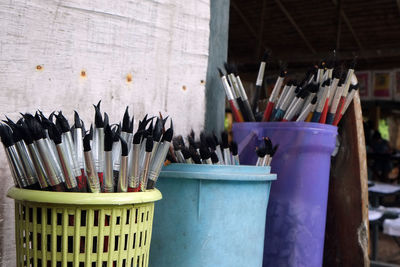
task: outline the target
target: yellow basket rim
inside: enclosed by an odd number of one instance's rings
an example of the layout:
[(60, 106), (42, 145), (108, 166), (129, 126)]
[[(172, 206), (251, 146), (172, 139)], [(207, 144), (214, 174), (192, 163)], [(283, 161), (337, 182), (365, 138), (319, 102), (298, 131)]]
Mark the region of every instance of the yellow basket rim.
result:
[(145, 192), (110, 193), (86, 193), (64, 192), (43, 191), (37, 190), (19, 189), (21, 188), (11, 187), (8, 191), (7, 195), (8, 197), (18, 201), (24, 201), (55, 204), (74, 205), (115, 205), (134, 204), (154, 202), (162, 199), (162, 193), (157, 189), (152, 189)]

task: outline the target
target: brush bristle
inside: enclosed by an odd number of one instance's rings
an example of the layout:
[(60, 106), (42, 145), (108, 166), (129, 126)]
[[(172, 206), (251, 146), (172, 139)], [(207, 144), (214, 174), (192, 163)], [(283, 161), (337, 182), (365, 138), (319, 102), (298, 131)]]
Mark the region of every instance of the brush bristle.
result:
[(257, 156), (260, 158), (263, 158), (266, 154), (266, 148), (264, 147), (260, 147), (256, 149)]
[(201, 160), (195, 148), (191, 147), (189, 149), (191, 156), (191, 157), (195, 164), (201, 164)]
[(120, 136), (121, 148), (121, 156), (128, 156), (128, 146), (126, 141), (121, 137)]
[(168, 128), (164, 134), (163, 133), (162, 141), (171, 142), (173, 137), (173, 130), (174, 129), (170, 128), (169, 129)]
[(162, 120), (158, 118), (157, 119), (155, 126), (153, 130), (153, 133), (152, 133), (154, 141), (159, 142), (161, 138), (162, 134), (163, 127), (162, 122)]
[[(119, 124), (115, 126), (113, 130), (113, 142), (119, 142), (119, 137), (121, 133), (121, 125)], [(140, 140), (139, 141), (140, 143)]]
[(63, 133), (70, 131), (70, 127), (68, 122), (66, 118), (63, 115), (61, 111), (56, 116), (56, 125), (60, 128)]
[(216, 153), (215, 152), (211, 152), (211, 159), (213, 164), (215, 164), (219, 163), (219, 159)]
[(127, 106), (124, 113), (122, 124), (122, 131), (127, 132), (129, 132), (130, 126), (130, 118), (128, 110), (128, 106)]
[(48, 130), (49, 134), (49, 136), (54, 142), (57, 145), (62, 143), (61, 132), (59, 128), (55, 125), (53, 123)]
[(95, 111), (95, 124), (96, 128), (103, 128), (104, 126), (104, 122), (100, 111), (99, 104), (100, 106), (100, 101), (98, 106), (94, 105)]
[(218, 70), (220, 77), (223, 77), (224, 75), (223, 71), (219, 68), (218, 69)]
[(317, 96), (313, 96), (315, 97), (311, 100), (311, 104), (313, 105), (316, 104), (317, 100)]
[(0, 126), (0, 133), (1, 141), (5, 147), (9, 147), (13, 145), (14, 145), (13, 134), (11, 129), (9, 126), (2, 124)]
[(153, 148), (153, 138), (150, 136), (148, 136), (146, 140), (146, 146), (145, 148), (146, 152), (152, 152)]
[(112, 150), (113, 138), (113, 133), (109, 124), (107, 124), (104, 129), (104, 151), (110, 151)]
[(275, 147), (274, 145), (273, 151), (272, 149), (271, 157), (273, 157), (278, 149), (279, 148), (279, 144), (278, 143)]
[(222, 144), (222, 146), (224, 149), (229, 148), (228, 137), (228, 133), (225, 131), (224, 130), (221, 134)]
[(76, 129), (78, 128), (82, 128), (82, 125), (81, 120), (78, 113), (76, 112), (78, 111), (74, 111), (74, 125)]
[(216, 145), (218, 144), (216, 144), (213, 136), (211, 135), (207, 135), (206, 137), (206, 141), (207, 145), (211, 148), (212, 151), (215, 151), (216, 149)]
[(183, 149), (182, 147), (182, 153), (185, 159), (189, 159), (191, 156), (189, 149), (188, 150), (185, 146)]
[(84, 152), (86, 152), (91, 151), (91, 147), (90, 142), (92, 138), (90, 135), (91, 134), (86, 134), (83, 140)]
[(238, 146), (236, 142), (232, 142), (231, 149), (232, 155), (234, 156), (238, 155)]
[(211, 156), (211, 154), (208, 148), (204, 146), (200, 147), (200, 155), (203, 160), (206, 160), (210, 158)]
[(264, 53), (262, 57), (262, 61), (261, 59), (262, 62), (267, 62), (268, 58), (269, 59), (271, 52), (270, 50), (266, 50), (265, 52), (264, 50)]
[(104, 120), (103, 121), (104, 127), (107, 125), (109, 125), (109, 117), (107, 113), (105, 111), (104, 114)]

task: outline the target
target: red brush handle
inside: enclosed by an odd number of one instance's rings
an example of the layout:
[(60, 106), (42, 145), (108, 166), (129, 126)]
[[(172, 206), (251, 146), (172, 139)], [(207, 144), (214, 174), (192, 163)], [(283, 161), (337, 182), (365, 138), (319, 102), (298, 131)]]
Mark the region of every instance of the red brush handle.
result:
[(98, 176), (100, 184), (100, 188), (103, 189), (103, 172), (99, 173), (98, 172)]
[(79, 191), (82, 192), (87, 192), (87, 186), (86, 179), (84, 171), (84, 169), (81, 169), (81, 175), (77, 177), (76, 178), (78, 186)]
[(288, 120), (286, 119), (282, 119), (282, 122), (288, 122)]
[(230, 105), (234, 119), (237, 122), (244, 122), (243, 117), (239, 110), (237, 109), (233, 100), (229, 100)]
[(273, 110), (274, 104), (274, 102), (268, 102), (266, 109), (263, 116), (263, 120), (261, 120), (265, 122), (270, 120), (270, 117)]
[(325, 102), (323, 110), (320, 117), (319, 123), (325, 124), (326, 122), (327, 113), (328, 113), (329, 98), (327, 98)]
[(337, 126), (341, 118), (341, 113), (344, 107), (345, 103), (345, 97), (342, 96), (339, 103), (337, 110), (335, 114), (334, 120), (332, 124), (332, 125)]

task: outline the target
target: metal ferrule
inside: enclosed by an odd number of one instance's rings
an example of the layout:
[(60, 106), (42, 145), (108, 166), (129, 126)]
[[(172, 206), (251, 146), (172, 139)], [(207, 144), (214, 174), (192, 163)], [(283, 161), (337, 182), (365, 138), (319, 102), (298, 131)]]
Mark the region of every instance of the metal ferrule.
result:
[(140, 144), (133, 144), (133, 145), (131, 153), (132, 154), (131, 161), (128, 178), (128, 184), (130, 188), (136, 188), (139, 186), (140, 180), (139, 160), (140, 146)]
[(216, 149), (215, 151), (219, 160), (219, 163), (223, 165), (224, 164), (224, 160), (220, 145), (218, 145), (217, 144)]
[(25, 172), (28, 185), (30, 185), (34, 184), (38, 182), (37, 175), (34, 165), (28, 151), (28, 149), (24, 141), (20, 141), (15, 143), (15, 146), (19, 155)]
[(153, 149), (151, 153), (151, 157), (150, 164), (151, 166), (153, 161), (154, 160), (155, 156), (158, 152), (157, 149), (158, 151), (158, 147), (160, 143), (160, 142), (153, 141)]
[(285, 85), (282, 90), (282, 91), (281, 95), (280, 95), (278, 100), (274, 108), (279, 108), (282, 104), (282, 103), (290, 88), (288, 85)]
[(128, 182), (128, 177), (127, 179), (128, 173), (128, 157), (126, 156), (121, 156), (120, 162), (120, 166), (118, 182), (118, 192), (127, 192)]
[(40, 155), (42, 159), (47, 176), (49, 180), (49, 184), (50, 186), (54, 186), (59, 184), (62, 182), (62, 178), (58, 171), (58, 167), (60, 170), (62, 175), (62, 172), (61, 167), (56, 165), (58, 164), (56, 160), (51, 154), (50, 150), (46, 143), (47, 142), (43, 139), (40, 139), (34, 142), (37, 146)]
[(296, 120), (296, 122), (304, 121), (315, 105), (314, 105), (310, 103), (310, 104), (307, 105), (300, 114)]
[(295, 96), (293, 100), (292, 100), (290, 104), (286, 110), (286, 114), (290, 112), (293, 108), (293, 106), (297, 103), (300, 98), (300, 97)]
[(243, 99), (242, 94), (240, 89), (235, 75), (231, 73), (228, 77), (230, 77), (230, 81), (235, 92), (235, 96), (236, 98), (239, 97), (242, 99)]
[(261, 164), (261, 166), (267, 166), (268, 160), (269, 162), (270, 155), (266, 154), (268, 155), (265, 155)]
[(291, 121), (298, 111), (300, 108), (301, 110), (302, 105), (304, 101), (304, 99), (300, 98), (298, 98), (292, 109), (285, 115), (284, 119), (289, 120), (287, 121)]
[(104, 128), (96, 128), (95, 133), (95, 137), (96, 137), (93, 141), (97, 140), (96, 141), (92, 146), (96, 148), (94, 152), (93, 150), (94, 157), (94, 161), (96, 169), (98, 173), (102, 173), (103, 171), (104, 157)]
[(84, 156), (86, 168), (87, 178), (88, 184), (91, 192), (94, 193), (99, 193), (100, 191), (100, 183), (98, 177), (97, 171), (95, 167), (91, 151), (86, 151), (88, 152), (84, 152)]
[(256, 166), (264, 166), (262, 165), (264, 158), (263, 157), (258, 157), (256, 164)]
[(181, 151), (179, 150), (175, 150), (175, 153), (178, 163), (184, 163), (185, 161), (184, 157)]
[(330, 87), (325, 87), (323, 91), (319, 97), (318, 100), (317, 105), (315, 110), (318, 112), (322, 112), (323, 108), (324, 108), (327, 97), (329, 93)]
[(145, 155), (145, 161), (143, 170), (141, 172), (140, 177), (140, 181), (141, 191), (145, 191), (147, 187), (148, 175), (150, 167), (150, 162), (151, 152), (146, 152)]
[(104, 154), (104, 160), (105, 158), (104, 165), (104, 173), (103, 171), (104, 178), (103, 191), (107, 193), (114, 192), (114, 182), (113, 169), (112, 158), (113, 156), (111, 151), (105, 151)]
[(269, 99), (269, 102), (275, 102), (277, 97), (278, 97), (280, 91), (284, 78), (279, 76), (276, 82), (272, 92)]
[(6, 147), (4, 147), (7, 160), (10, 169), (14, 184), (16, 187), (20, 187), (18, 179), (16, 174), (15, 169), (13, 166), (12, 161), (9, 154), (8, 153), (6, 149)]
[(256, 82), (256, 86), (262, 86), (263, 79), (265, 70), (266, 62), (261, 62), (257, 78)]
[(47, 188), (49, 185), (49, 181), (47, 176), (46, 173), (43, 162), (40, 156), (40, 154), (37, 148), (36, 144), (32, 143), (32, 144), (27, 145), (29, 153), (31, 157), (33, 164), (35, 168), (39, 184), (41, 188)]
[(84, 169), (85, 167), (84, 155), (83, 148), (83, 142), (82, 129), (80, 128), (75, 128), (74, 131), (74, 146), (76, 154), (76, 158), (78, 165), (79, 169)]
[(128, 145), (128, 151), (130, 151), (133, 145), (133, 139), (134, 135), (132, 133), (128, 133), (127, 141), (126, 141)]
[(75, 177), (79, 177), (81, 174), (81, 172), (76, 158), (76, 154), (73, 142), (71, 133), (69, 132), (67, 132), (62, 134), (62, 143), (64, 144), (63, 146), (72, 165), (73, 173)]
[(212, 161), (211, 158), (207, 158), (209, 159), (202, 159), (202, 164), (207, 164), (212, 165)]
[(193, 164), (194, 163), (192, 159), (190, 158), (186, 159), (185, 158), (185, 163), (189, 164)]
[(229, 85), (227, 80), (225, 76), (222, 76), (221, 78), (226, 95), (228, 100), (233, 100), (234, 98), (233, 92)]
[(248, 98), (245, 90), (241, 80), (239, 76), (236, 76), (236, 78), (240, 94), (241, 97), (243, 101), (248, 100)]
[(267, 165), (265, 166), (270, 166), (271, 165), (272, 157), (269, 157), (268, 162), (267, 160)]
[[(309, 105), (314, 97), (315, 97), (316, 93), (310, 93), (307, 97), (303, 102), (302, 108), (304, 108), (308, 106), (308, 103)], [(298, 111), (301, 111), (301, 108), (300, 110), (297, 110), (296, 114), (300, 112)]]
[(48, 154), (56, 171), (57, 176), (60, 177), (61, 182), (65, 182), (65, 179), (63, 174), (59, 157), (56, 149), (55, 144), (51, 139), (45, 138), (47, 139), (43, 139), (45, 142), (48, 148), (49, 153)]
[(145, 149), (147, 138), (144, 138), (141, 143), (140, 145), (139, 162), (139, 172), (141, 173), (144, 167), (145, 160), (145, 156), (146, 152)]
[(232, 165), (231, 156), (229, 148), (225, 148), (224, 150), (223, 148), (224, 161), (226, 165)]
[(21, 160), (19, 156), (15, 146), (13, 145), (11, 146), (5, 148), (5, 149), (10, 166), (14, 179), (14, 181), (17, 181), (17, 183), (20, 188), (24, 188), (28, 186), (27, 178), (21, 162)]
[(65, 183), (67, 188), (70, 189), (75, 188), (77, 187), (77, 183), (73, 169), (73, 164), (68, 156), (66, 149), (67, 144), (65, 143), (61, 143), (57, 145), (56, 146), (56, 147), (60, 161), (63, 172), (65, 179)]
[(291, 86), (288, 93), (285, 96), (284, 100), (282, 102), (281, 106), (279, 108), (282, 110), (286, 110), (292, 101), (295, 96), (295, 92), (296, 86)]
[(166, 141), (159, 144), (156, 155), (151, 163), (147, 181), (148, 180), (150, 180), (154, 181), (154, 185), (156, 183), (160, 172), (164, 163), (171, 143)]
[(233, 161), (233, 165), (240, 165), (239, 156), (237, 155), (233, 155), (232, 157)]
[(112, 148), (113, 166), (113, 170), (115, 171), (119, 171), (120, 165), (121, 146), (121, 145), (122, 144), (118, 141), (119, 142), (113, 142)]

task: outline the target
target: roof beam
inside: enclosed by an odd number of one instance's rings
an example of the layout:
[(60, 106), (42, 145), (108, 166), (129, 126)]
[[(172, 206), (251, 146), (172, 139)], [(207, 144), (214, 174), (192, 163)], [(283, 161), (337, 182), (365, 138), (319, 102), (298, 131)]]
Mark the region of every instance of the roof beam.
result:
[(302, 31), (294, 20), (293, 18), (283, 5), (280, 0), (275, 0), (276, 3), (296, 30), (303, 40), (309, 49), (313, 54), (316, 54), (316, 51), (312, 46)]
[(245, 15), (242, 12), (238, 6), (232, 1), (231, 0), (231, 5), (236, 12), (238, 14), (242, 21), (246, 26), (250, 32), (257, 41), (262, 44), (263, 48), (266, 49), (267, 47), (263, 44), (262, 40), (253, 27), (247, 19)]

